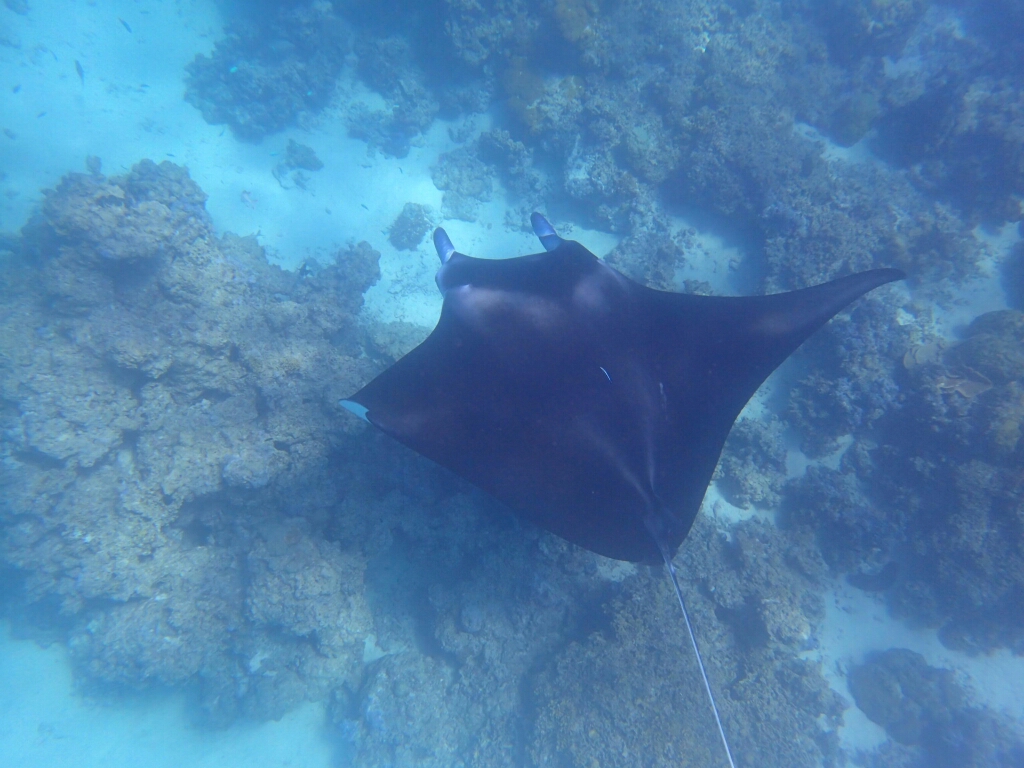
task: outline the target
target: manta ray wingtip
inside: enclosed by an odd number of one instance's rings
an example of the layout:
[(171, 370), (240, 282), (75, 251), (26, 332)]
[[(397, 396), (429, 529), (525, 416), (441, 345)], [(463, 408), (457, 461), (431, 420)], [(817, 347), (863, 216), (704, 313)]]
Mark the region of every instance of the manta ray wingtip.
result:
[(437, 227), (433, 234), (433, 242), (437, 253), (442, 265), (446, 264), (455, 250), (455, 249), (449, 237), (443, 228)]
[(907, 273), (904, 270), (896, 268), (887, 268), (883, 270), (889, 274), (891, 278), (890, 282), (895, 281), (902, 280), (906, 280), (908, 277)]

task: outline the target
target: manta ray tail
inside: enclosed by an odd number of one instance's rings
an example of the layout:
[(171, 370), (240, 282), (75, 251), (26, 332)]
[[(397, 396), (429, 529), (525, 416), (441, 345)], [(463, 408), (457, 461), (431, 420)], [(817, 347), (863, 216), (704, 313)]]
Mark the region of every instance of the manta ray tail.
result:
[(709, 700), (717, 727), (728, 761), (730, 768), (736, 768), (728, 741), (721, 720), (720, 715), (709, 681), (695, 635), (691, 624), (678, 581), (676, 571), (671, 559), (667, 553), (663, 551), (664, 560), (668, 569), (669, 575), (682, 612), (686, 627), (694, 650), (698, 665)]

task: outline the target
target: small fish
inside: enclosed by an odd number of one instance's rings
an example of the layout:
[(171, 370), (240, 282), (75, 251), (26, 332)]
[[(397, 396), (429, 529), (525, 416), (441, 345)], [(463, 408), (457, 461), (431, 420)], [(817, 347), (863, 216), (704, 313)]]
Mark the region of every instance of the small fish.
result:
[(21, 84), (18, 84), (14, 86), (13, 85), (12, 92), (16, 94), (20, 92), (21, 88)]
[(45, 116), (47, 113), (47, 111), (40, 111), (36, 116), (37, 118), (41, 118)]
[(258, 203), (258, 199), (254, 198), (249, 191), (243, 190), (241, 194), (241, 200), (247, 207), (251, 209), (255, 209)]
[(119, 17), (118, 20), (130, 35), (131, 34), (133, 33), (132, 29), (127, 22), (123, 19)]
[(83, 87), (85, 83), (85, 77), (84, 70), (81, 64), (78, 60), (74, 61), (76, 71), (80, 79)]
[(172, 157), (172, 158), (176, 157), (176, 155), (168, 152), (164, 154), (168, 157)]
[(3, 128), (3, 132), (6, 137), (12, 140), (16, 140), (16, 133), (8, 128)]
[(236, 66), (231, 66), (228, 72), (233, 74), (236, 73), (238, 71), (238, 67)]
[(369, 209), (367, 205), (363, 204), (361, 204), (361, 207), (366, 210), (368, 211)]

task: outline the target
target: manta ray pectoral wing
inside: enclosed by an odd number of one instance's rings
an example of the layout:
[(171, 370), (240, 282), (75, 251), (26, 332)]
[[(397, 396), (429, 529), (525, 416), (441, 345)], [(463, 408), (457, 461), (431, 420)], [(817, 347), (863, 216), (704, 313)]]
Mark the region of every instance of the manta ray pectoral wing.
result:
[(707, 297), (656, 291), (626, 279), (576, 242), (560, 238), (545, 217), (535, 213), (531, 222), (546, 252), (504, 260), (476, 259), (457, 252), (443, 228), (433, 234), (441, 265), (436, 279), (445, 297), (438, 325), (425, 341), (351, 397), (346, 407), (409, 447), (491, 493), (526, 518), (570, 541), (612, 558), (653, 563), (676, 550), (690, 529), (733, 421), (759, 386), (807, 337), (850, 302), (875, 287), (904, 277), (900, 270), (872, 270), (792, 293), (753, 297)]
[(886, 268), (866, 271), (842, 277), (823, 284), (787, 293), (763, 297), (751, 297), (751, 309), (750, 313), (751, 331), (768, 340), (775, 340), (786, 346), (797, 346), (830, 319), (855, 300), (873, 289), (890, 282), (905, 279), (905, 273), (898, 269)]
[(636, 285), (637, 302), (645, 307), (640, 334), (648, 377), (657, 384), (664, 407), (663, 413), (647, 415), (655, 436), (653, 464), (658, 470), (650, 492), (662, 502), (653, 513), (658, 524), (650, 527), (660, 550), (673, 555), (691, 528), (733, 422), (760, 386), (810, 335), (858, 297), (878, 286), (904, 277), (899, 270), (881, 269), (852, 275), (810, 288), (776, 295), (747, 297), (712, 297), (659, 292)]
[(652, 312), (657, 327), (649, 332), (662, 340), (656, 345), (664, 359), (688, 365), (690, 374), (702, 370), (708, 375), (707, 386), (715, 389), (714, 395), (723, 405), (728, 400), (741, 409), (765, 379), (811, 335), (856, 299), (884, 284), (905, 278), (905, 273), (896, 269), (876, 269), (839, 278), (824, 284), (781, 294), (745, 297), (710, 297), (661, 293), (649, 303), (660, 306)]

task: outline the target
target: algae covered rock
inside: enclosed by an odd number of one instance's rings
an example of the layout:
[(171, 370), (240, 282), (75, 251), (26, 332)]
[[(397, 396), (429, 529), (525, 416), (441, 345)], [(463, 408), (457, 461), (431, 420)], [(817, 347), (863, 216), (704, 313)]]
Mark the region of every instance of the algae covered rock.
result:
[(724, 449), (719, 469), (721, 489), (731, 502), (742, 508), (748, 508), (752, 505), (764, 508), (773, 508), (778, 505), (786, 475), (786, 450), (782, 441), (783, 424), (779, 419), (773, 417), (765, 420), (744, 418), (737, 421), (730, 433)]
[(410, 202), (405, 204), (402, 211), (391, 226), (388, 239), (397, 250), (414, 250), (418, 248), (424, 237), (431, 228), (430, 207), (425, 205)]
[[(823, 611), (801, 571), (790, 564), (795, 554), (775, 528), (752, 520), (732, 528), (734, 542), (727, 541), (706, 517), (700, 516), (677, 559), (684, 595), (737, 764), (803, 766), (821, 765), (835, 748), (834, 729), (845, 705), (828, 686), (818, 664), (797, 658), (794, 651)], [(561, 647), (533, 683), (531, 698), (536, 713), (528, 748), (533, 763), (584, 766), (716, 765), (723, 761), (722, 748), (675, 596), (663, 573), (640, 573), (626, 579), (587, 634)]]
[[(0, 313), (0, 483), (5, 490), (0, 551), (6, 569), (19, 575), (24, 603), (62, 626), (76, 672), (84, 682), (135, 688), (158, 684), (197, 687), (203, 720), (223, 724), (241, 712), (271, 717), (350, 678), (359, 661), (369, 613), (360, 599), (364, 561), (358, 554), (325, 541), (324, 518), (336, 503), (327, 463), (353, 425), (335, 404), (370, 376), (355, 323), (365, 289), (377, 279), (377, 253), (363, 244), (341, 252), (337, 264), (305, 277), (274, 268), (253, 238), (214, 237), (203, 204), (205, 196), (180, 166), (144, 161), (122, 176), (71, 174), (49, 193), (9, 259), (3, 259)], [(312, 531), (278, 522), (298, 515)]]
[(357, 554), (343, 552), (337, 545), (313, 537), (300, 520), (288, 524), (268, 523), (247, 556), (246, 567), (251, 587), (245, 604), (251, 621), (271, 631), (281, 631), (313, 643), (322, 655), (335, 656), (346, 654), (355, 659), (362, 651), (364, 639), (373, 628), (362, 588), (365, 563)]
[(946, 358), (951, 363), (966, 366), (981, 374), (997, 386), (1024, 378), (1024, 313), (1008, 309), (986, 313), (974, 319), (967, 330), (966, 339), (948, 352)]
[(884, 727), (893, 740), (904, 745), (915, 745), (919, 760), (912, 764), (935, 766), (939, 768), (1008, 768), (1019, 765), (1024, 756), (1024, 741), (1012, 722), (988, 709), (970, 704), (965, 690), (958, 684), (952, 671), (930, 666), (920, 654), (907, 649), (893, 648), (869, 654), (863, 664), (855, 666), (849, 672), (849, 686), (858, 707), (874, 722)]
[(884, 727), (893, 739), (905, 744), (914, 744), (935, 736), (935, 730), (949, 724), (953, 711), (964, 706), (963, 693), (955, 683), (951, 671), (930, 667), (920, 654), (906, 649), (891, 649), (869, 655), (864, 664), (854, 667), (849, 674), (849, 686), (858, 707), (874, 722)]
[(194, 241), (211, 233), (211, 223), (205, 209), (206, 196), (189, 177), (186, 170), (166, 161), (159, 166), (145, 159), (126, 176), (105, 178), (96, 174), (69, 174), (62, 179), (58, 187), (45, 195), (40, 217), (30, 227), (38, 227), (33, 240), (46, 248), (48, 255), (63, 255), (70, 249), (94, 266), (104, 267), (119, 266), (185, 252)]
[(456, 218), (471, 222), (476, 221), (478, 209), (481, 203), (490, 201), (492, 192), (491, 169), (479, 159), (476, 153), (462, 147), (439, 156), (437, 163), (431, 169), (431, 177), (436, 188), (444, 191), (442, 206), (442, 214), (444, 218)]
[(290, 125), (302, 115), (315, 113), (325, 106), (331, 95), (349, 49), (349, 35), (345, 24), (329, 3), (285, 3), (228, 24), (224, 38), (219, 41), (210, 55), (199, 54), (186, 66), (185, 99), (200, 111), (209, 124), (227, 124), (238, 139), (256, 142)]

